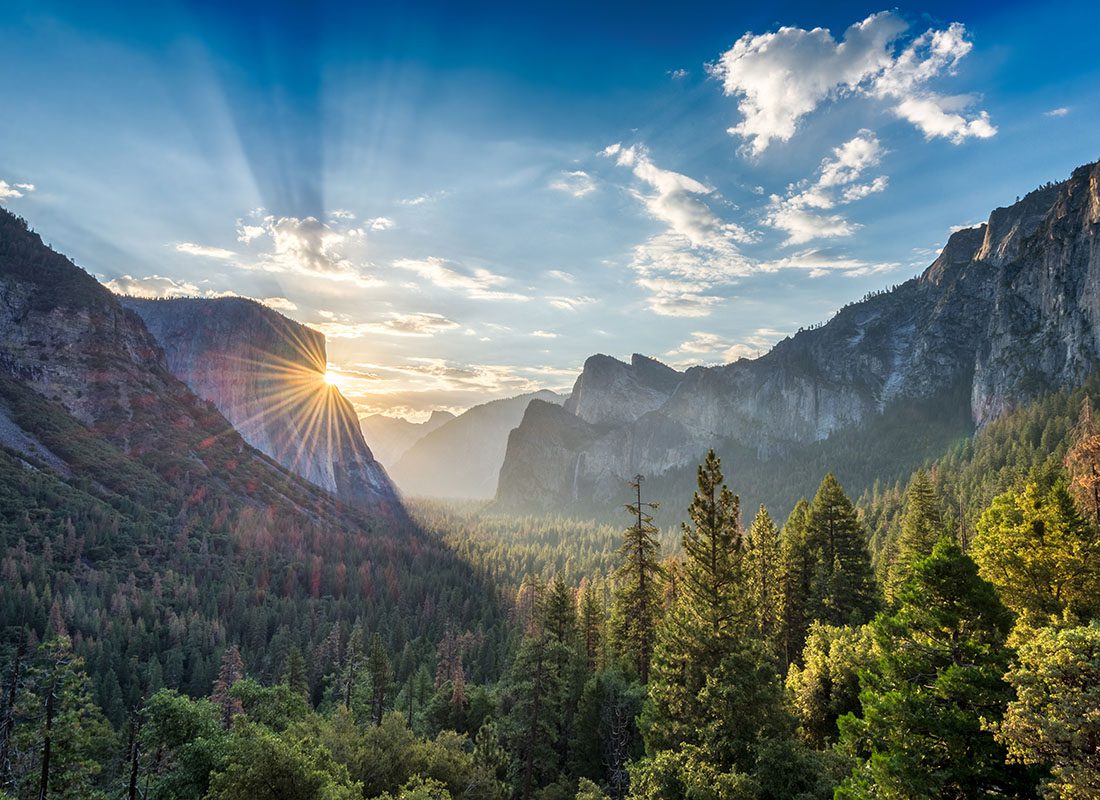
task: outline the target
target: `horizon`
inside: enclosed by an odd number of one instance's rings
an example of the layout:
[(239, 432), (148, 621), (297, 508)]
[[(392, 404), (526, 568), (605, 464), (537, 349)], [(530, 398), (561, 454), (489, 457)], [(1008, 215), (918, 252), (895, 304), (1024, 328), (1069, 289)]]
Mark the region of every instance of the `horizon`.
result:
[(415, 420), (541, 389), (567, 392), (589, 354), (644, 354), (680, 369), (761, 355), (786, 336), (831, 317), (844, 304), (911, 278), (931, 263), (953, 229), (983, 222), (989, 212), (1097, 157), (1090, 133), (1100, 121), (1098, 70), (1085, 53), (1063, 48), (1060, 65), (1043, 58), (1072, 21), (1085, 28), (1100, 18), (1090, 3), (1053, 10), (937, 3), (891, 11), (867, 4), (817, 9), (797, 4), (749, 12), (712, 5), (586, 16), (580, 27), (573, 5), (539, 13), (503, 13), (485, 4), (458, 20), (443, 6), (361, 11), (339, 6), (256, 15), (250, 5), (222, 11), (184, 2), (152, 13), (127, 4), (92, 14), (75, 3), (19, 3), (0, 27), (0, 65), (30, 77), (8, 88), (14, 113), (1, 121), (0, 200), (111, 289), (140, 296), (248, 296), (326, 335), (333, 379), (363, 417), (376, 412)]

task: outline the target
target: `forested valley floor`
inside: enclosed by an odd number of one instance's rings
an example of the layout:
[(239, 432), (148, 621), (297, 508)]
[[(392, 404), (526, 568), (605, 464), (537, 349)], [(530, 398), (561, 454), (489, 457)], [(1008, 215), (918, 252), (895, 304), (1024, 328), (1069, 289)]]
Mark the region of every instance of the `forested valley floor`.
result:
[(390, 798), (691, 799), (1100, 797), (1100, 423), (1092, 414), (1093, 383), (1019, 409), (959, 443), (902, 482), (879, 484), (853, 499), (831, 473), (792, 509), (742, 508), (736, 474), (724, 474), (719, 452), (703, 460), (690, 507), (670, 510), (684, 525), (658, 530), (646, 482), (624, 491), (620, 526), (571, 519), (504, 516), (473, 504), (415, 503), (407, 529), (360, 531), (352, 519), (286, 531), (262, 515), (193, 498), (202, 515), (151, 515), (125, 498), (139, 479), (150, 497), (164, 487), (142, 472), (84, 483), (25, 468), (11, 452), (0, 451), (0, 798)]

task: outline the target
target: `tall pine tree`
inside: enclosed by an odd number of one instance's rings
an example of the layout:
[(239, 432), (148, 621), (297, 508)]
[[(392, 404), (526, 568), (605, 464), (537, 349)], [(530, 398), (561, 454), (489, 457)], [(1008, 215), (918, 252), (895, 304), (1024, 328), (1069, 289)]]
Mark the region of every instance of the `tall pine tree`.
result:
[(647, 683), (656, 633), (656, 627), (661, 615), (662, 583), (663, 571), (659, 561), (658, 531), (649, 512), (660, 507), (656, 502), (643, 502), (641, 491), (643, 476), (637, 475), (630, 484), (636, 495), (636, 501), (624, 506), (634, 519), (634, 524), (625, 530), (622, 545), (619, 550), (620, 564), (616, 572), (616, 586), (612, 619), (612, 629), (616, 650), (631, 665), (642, 682)]
[(894, 551), (886, 576), (886, 591), (888, 599), (893, 600), (899, 587), (907, 577), (914, 562), (930, 555), (936, 543), (946, 532), (941, 511), (941, 503), (928, 473), (919, 469), (914, 475), (908, 488), (906, 502)]

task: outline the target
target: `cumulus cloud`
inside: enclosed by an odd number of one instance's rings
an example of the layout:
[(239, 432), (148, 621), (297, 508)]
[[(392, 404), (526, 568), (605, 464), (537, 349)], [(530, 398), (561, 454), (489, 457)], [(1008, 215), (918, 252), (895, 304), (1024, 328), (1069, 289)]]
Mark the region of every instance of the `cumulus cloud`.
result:
[(861, 130), (857, 136), (834, 149), (832, 156), (823, 160), (814, 181), (805, 180), (791, 185), (785, 195), (772, 195), (765, 218), (765, 223), (787, 233), (787, 245), (802, 244), (820, 238), (833, 238), (851, 235), (860, 227), (837, 213), (829, 213), (838, 206), (845, 205), (884, 190), (889, 180), (883, 175), (864, 181), (863, 176), (866, 171), (879, 165), (884, 150), (875, 134), (868, 130)]
[(266, 298), (259, 298), (257, 301), (274, 310), (285, 312), (292, 312), (298, 310), (298, 305), (287, 298), (283, 297), (268, 297)]
[(973, 49), (964, 26), (956, 22), (941, 30), (928, 29), (899, 50), (899, 41), (910, 26), (895, 13), (884, 10), (848, 27), (838, 42), (827, 28), (782, 27), (775, 32), (757, 35), (746, 33), (711, 66), (711, 73), (721, 81), (725, 95), (736, 98), (742, 120), (728, 132), (745, 140), (748, 151), (758, 156), (774, 141), (789, 142), (803, 119), (825, 101), (844, 96), (865, 96), (890, 103), (893, 113), (918, 127), (927, 138), (943, 137), (957, 144), (969, 138), (987, 138), (997, 133), (985, 111), (969, 111), (976, 99), (970, 95), (941, 95), (928, 87), (936, 78), (955, 74), (958, 62)]
[(367, 219), (367, 224), (372, 231), (382, 231), (389, 230), (395, 227), (395, 222), (391, 218), (383, 216)]
[(195, 256), (211, 258), (222, 260), (227, 260), (235, 257), (236, 253), (230, 250), (222, 248), (202, 245), (186, 242), (175, 245), (175, 251)]
[(581, 198), (595, 191), (596, 187), (594, 179), (586, 172), (581, 170), (563, 172), (559, 178), (550, 183), (550, 188), (567, 193), (576, 198)]
[(721, 298), (709, 292), (715, 287), (747, 272), (747, 263), (737, 248), (738, 243), (751, 241), (752, 237), (739, 225), (723, 220), (703, 198), (717, 196), (713, 188), (689, 176), (656, 166), (643, 146), (625, 146), (616, 142), (604, 149), (602, 155), (614, 159), (619, 166), (629, 168), (642, 186), (633, 192), (652, 218), (664, 224), (667, 229), (635, 247), (631, 266), (638, 275), (637, 284), (651, 293), (650, 308), (657, 314), (671, 316), (705, 316)]
[(483, 268), (476, 268), (471, 271), (465, 271), (443, 259), (435, 257), (430, 257), (423, 259), (399, 259), (393, 262), (394, 267), (412, 272), (437, 287), (460, 291), (466, 296), (474, 299), (485, 300), (515, 301), (522, 302), (531, 299), (526, 295), (500, 288), (510, 283), (508, 278), (493, 273)]
[(36, 188), (34, 184), (26, 183), (17, 183), (13, 185), (8, 183), (4, 180), (0, 180), (0, 199), (16, 199), (24, 197), (26, 193), (34, 192)]
[(1044, 115), (1050, 117), (1064, 117), (1070, 113), (1070, 109), (1067, 107), (1058, 107), (1044, 112)]
[(178, 281), (170, 277), (155, 275), (144, 277), (135, 277), (128, 275), (124, 275), (104, 283), (105, 287), (115, 294), (139, 298), (192, 297), (201, 296), (204, 292), (196, 285), (186, 281)]
[(349, 210), (341, 209), (337, 209), (330, 211), (330, 215), (333, 219), (342, 220), (351, 220), (355, 219), (355, 214)]

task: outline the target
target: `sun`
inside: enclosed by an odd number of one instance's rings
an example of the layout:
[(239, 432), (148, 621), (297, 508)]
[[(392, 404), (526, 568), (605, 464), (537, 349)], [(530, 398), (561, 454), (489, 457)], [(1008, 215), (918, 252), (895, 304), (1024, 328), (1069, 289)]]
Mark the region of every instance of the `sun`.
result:
[(338, 374), (332, 371), (326, 371), (322, 377), (323, 381), (328, 385), (332, 386), (336, 386), (339, 382), (339, 378)]

